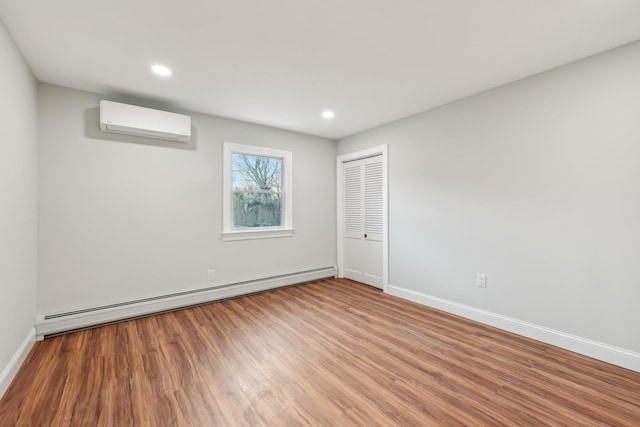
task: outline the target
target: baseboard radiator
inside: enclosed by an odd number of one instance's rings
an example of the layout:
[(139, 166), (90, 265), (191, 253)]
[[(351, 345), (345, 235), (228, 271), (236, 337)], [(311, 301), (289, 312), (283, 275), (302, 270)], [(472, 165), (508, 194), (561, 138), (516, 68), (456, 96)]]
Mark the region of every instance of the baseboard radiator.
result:
[(65, 312), (55, 313), (37, 316), (35, 324), (37, 339), (41, 340), (48, 337), (99, 326), (139, 317), (170, 311), (269, 290), (334, 277), (338, 274), (336, 266), (332, 266), (230, 283), (221, 284), (214, 286), (121, 302), (95, 307), (91, 307)]

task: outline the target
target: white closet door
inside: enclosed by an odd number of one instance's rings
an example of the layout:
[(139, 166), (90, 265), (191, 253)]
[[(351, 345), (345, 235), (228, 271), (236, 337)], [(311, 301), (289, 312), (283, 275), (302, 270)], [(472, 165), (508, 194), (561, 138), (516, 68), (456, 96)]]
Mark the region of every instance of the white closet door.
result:
[(344, 189), (344, 255), (345, 277), (377, 287), (382, 288), (383, 283), (382, 238), (384, 230), (383, 219), (383, 180), (382, 155), (343, 163)]

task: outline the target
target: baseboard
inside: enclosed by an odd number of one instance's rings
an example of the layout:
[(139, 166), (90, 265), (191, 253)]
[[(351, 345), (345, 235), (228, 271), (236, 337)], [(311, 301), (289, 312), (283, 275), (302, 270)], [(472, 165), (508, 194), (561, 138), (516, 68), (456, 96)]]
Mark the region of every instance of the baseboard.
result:
[(159, 295), (139, 300), (122, 302), (101, 307), (92, 307), (65, 313), (56, 313), (37, 316), (35, 324), (38, 341), (49, 335), (52, 335), (89, 327), (186, 307), (278, 288), (336, 276), (337, 268), (333, 266), (298, 272), (232, 283), (220, 284), (216, 286), (164, 295)]
[(476, 308), (428, 295), (404, 288), (390, 285), (388, 293), (411, 301), (437, 309), (488, 325), (552, 345), (599, 360), (638, 372), (640, 372), (640, 353), (638, 353), (552, 329)]
[(36, 340), (36, 331), (33, 327), (7, 365), (0, 374), (0, 399), (2, 397), (9, 387), (19, 369), (29, 353)]

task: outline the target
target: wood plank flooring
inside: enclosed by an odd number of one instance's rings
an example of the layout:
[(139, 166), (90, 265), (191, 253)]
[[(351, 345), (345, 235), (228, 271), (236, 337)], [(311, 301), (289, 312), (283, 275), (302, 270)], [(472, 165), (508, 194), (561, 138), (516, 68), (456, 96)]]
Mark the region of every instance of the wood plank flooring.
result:
[(453, 426), (640, 426), (640, 374), (600, 362), (393, 297), (356, 282), (334, 279), (258, 294), (47, 339), (36, 344), (0, 404), (0, 426)]

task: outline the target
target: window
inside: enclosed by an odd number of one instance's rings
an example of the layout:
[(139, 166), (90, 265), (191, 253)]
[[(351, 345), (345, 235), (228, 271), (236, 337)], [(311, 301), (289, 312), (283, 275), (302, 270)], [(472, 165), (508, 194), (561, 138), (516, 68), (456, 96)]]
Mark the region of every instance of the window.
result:
[(235, 240), (293, 236), (291, 186), (292, 152), (237, 144), (225, 142), (224, 147), (223, 240)]

